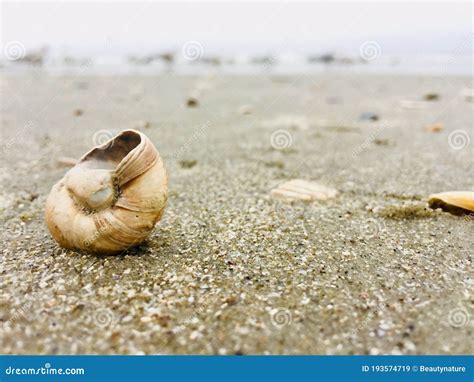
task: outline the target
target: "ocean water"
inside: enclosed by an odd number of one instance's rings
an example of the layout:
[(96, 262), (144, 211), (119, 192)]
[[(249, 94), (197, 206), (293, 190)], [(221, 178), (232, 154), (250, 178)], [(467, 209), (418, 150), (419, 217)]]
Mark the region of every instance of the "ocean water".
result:
[[(113, 56), (75, 57), (45, 56), (41, 65), (33, 65), (21, 60), (3, 60), (0, 64), (0, 72), (12, 74), (33, 72), (38, 74), (65, 75), (157, 75), (171, 72), (180, 75), (197, 75), (209, 73), (240, 75), (265, 73), (279, 75), (292, 75), (302, 73), (323, 73), (327, 71), (338, 71), (360, 73), (431, 75), (474, 76), (474, 55), (416, 55), (404, 56), (384, 55), (364, 57), (336, 56), (332, 62), (323, 62), (319, 60), (310, 61), (310, 57), (297, 55), (275, 56), (270, 55), (260, 56), (254, 56), (246, 55), (221, 57), (216, 55), (210, 56), (185, 57), (180, 53), (173, 56), (173, 62), (168, 62), (157, 55), (153, 58), (148, 58), (149, 62), (138, 62), (127, 55)], [(137, 60), (146, 61), (147, 55)]]

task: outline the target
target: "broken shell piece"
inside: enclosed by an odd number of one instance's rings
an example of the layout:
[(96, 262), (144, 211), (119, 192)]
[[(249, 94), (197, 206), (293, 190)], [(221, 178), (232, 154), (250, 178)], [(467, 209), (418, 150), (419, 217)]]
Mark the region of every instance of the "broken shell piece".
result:
[(466, 88), (462, 90), (462, 94), (467, 102), (474, 102), (474, 89), (470, 88)]
[(77, 160), (77, 159), (70, 157), (60, 157), (58, 158), (57, 159), (57, 163), (62, 166), (69, 166), (71, 167), (76, 165), (78, 161)]
[(253, 108), (249, 105), (241, 105), (238, 110), (239, 114), (244, 115), (248, 115), (252, 114), (253, 110)]
[(317, 183), (300, 179), (294, 179), (282, 184), (270, 192), (273, 197), (282, 198), (290, 201), (295, 200), (311, 201), (318, 200), (325, 200), (336, 197), (338, 194), (338, 190)]
[(406, 100), (402, 100), (400, 101), (400, 105), (402, 108), (409, 109), (423, 109), (428, 107), (429, 103), (425, 101), (418, 101)]
[(434, 124), (425, 126), (425, 130), (429, 132), (439, 132), (443, 130), (444, 130), (444, 125), (441, 123), (436, 123)]
[(46, 202), (45, 217), (49, 231), (56, 241), (64, 248), (84, 250), (99, 253), (115, 253), (139, 244), (148, 237), (157, 221), (161, 218), (167, 199), (167, 175), (159, 154), (153, 144), (144, 134), (134, 130), (126, 130), (102, 145), (94, 148), (83, 156), (73, 168), (69, 170), (61, 180), (53, 186)]
[(151, 125), (149, 121), (141, 120), (139, 120), (135, 122), (135, 128), (140, 129), (147, 128), (151, 127)]
[(272, 119), (263, 121), (262, 125), (267, 128), (271, 128), (275, 129), (280, 128), (284, 129), (287, 128), (298, 130), (307, 130), (309, 127), (309, 122), (306, 116), (300, 115), (280, 115)]
[(430, 208), (434, 209), (439, 208), (456, 215), (460, 215), (465, 214), (474, 213), (474, 192), (468, 191), (449, 191), (451, 192), (446, 192), (434, 194), (430, 195), (428, 201)]

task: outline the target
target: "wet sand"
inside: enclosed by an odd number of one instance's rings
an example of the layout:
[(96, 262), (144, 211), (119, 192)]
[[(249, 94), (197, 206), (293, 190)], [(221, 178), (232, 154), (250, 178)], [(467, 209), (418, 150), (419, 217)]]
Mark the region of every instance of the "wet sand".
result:
[[(172, 74), (157, 76), (50, 77), (38, 74), (1, 76), (1, 161), (0, 218), (3, 226), (0, 271), (0, 339), (2, 353), (35, 354), (191, 354), (467, 354), (472, 352), (472, 257), (474, 220), (426, 209), (426, 197), (433, 192), (473, 189), (473, 106), (459, 92), (472, 84), (470, 78), (341, 74), (332, 72), (323, 75), (277, 76), (270, 75), (180, 77)], [(170, 176), (170, 199), (165, 215), (147, 242), (116, 257), (77, 253), (59, 248), (48, 233), (43, 220), (43, 207), (50, 188), (68, 169), (57, 162), (58, 157), (80, 157), (104, 136), (134, 127), (149, 135), (162, 155)], [(323, 202), (289, 204), (270, 196), (271, 189), (293, 178), (312, 180), (340, 191), (339, 197)], [(429, 132), (424, 126), (442, 122), (443, 131)], [(423, 102), (426, 93), (439, 93), (439, 100)], [(186, 106), (190, 95), (198, 98), (196, 107)]]

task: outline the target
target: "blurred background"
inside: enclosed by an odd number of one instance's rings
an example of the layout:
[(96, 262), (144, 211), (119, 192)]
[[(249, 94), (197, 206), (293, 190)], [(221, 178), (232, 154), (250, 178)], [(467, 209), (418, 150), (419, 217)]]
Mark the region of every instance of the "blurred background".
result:
[(52, 71), (68, 71), (87, 68), (87, 73), (106, 72), (152, 72), (171, 69), (182, 72), (195, 72), (211, 66), (225, 72), (245, 72), (263, 69), (278, 72), (293, 72), (323, 69), (329, 65), (351, 70), (390, 71), (402, 72), (472, 74), (472, 2), (324, 2), (303, 3), (283, 2), (244, 3), (230, 2), (221, 3), (209, 2), (71, 2), (2, 2), (1, 9), (2, 68), (8, 70), (25, 70), (25, 62)]

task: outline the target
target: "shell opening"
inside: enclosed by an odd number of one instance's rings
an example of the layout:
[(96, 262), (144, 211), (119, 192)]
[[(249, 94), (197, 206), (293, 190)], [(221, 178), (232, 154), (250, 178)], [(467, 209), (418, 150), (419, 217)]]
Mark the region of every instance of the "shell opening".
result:
[(88, 168), (99, 169), (115, 169), (118, 164), (132, 151), (137, 147), (138, 147), (142, 140), (140, 134), (131, 130), (127, 130), (100, 146), (93, 149), (82, 158), (80, 162)]

